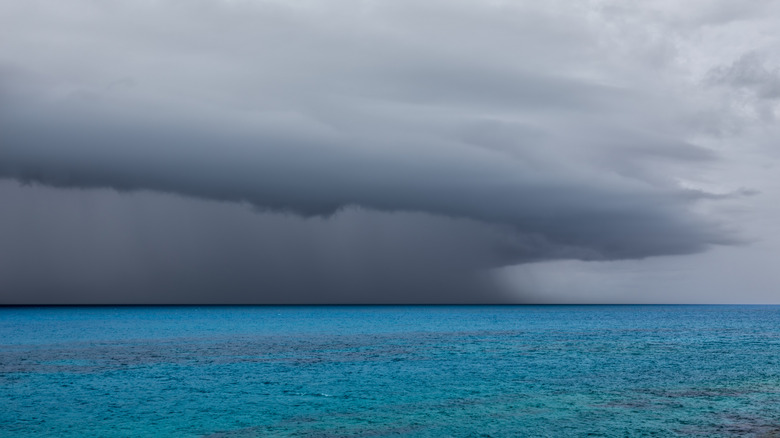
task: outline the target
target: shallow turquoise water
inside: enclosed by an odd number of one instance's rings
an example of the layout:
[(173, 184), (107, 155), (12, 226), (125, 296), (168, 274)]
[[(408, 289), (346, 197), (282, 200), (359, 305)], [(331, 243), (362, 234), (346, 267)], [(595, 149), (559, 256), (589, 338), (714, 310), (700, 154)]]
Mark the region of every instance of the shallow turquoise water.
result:
[(119, 308), (0, 308), (0, 436), (102, 437), (107, 436), (245, 437), (275, 436), (772, 436), (780, 432), (780, 306), (492, 306), (398, 307), (141, 307)]

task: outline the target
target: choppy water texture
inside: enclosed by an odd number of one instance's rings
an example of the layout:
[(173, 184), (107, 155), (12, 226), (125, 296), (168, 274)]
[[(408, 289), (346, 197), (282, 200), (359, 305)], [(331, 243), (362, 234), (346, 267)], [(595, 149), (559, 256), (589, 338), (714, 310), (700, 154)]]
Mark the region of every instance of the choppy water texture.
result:
[(490, 306), (482, 307), (147, 307), (121, 308), (0, 308), (0, 435), (68, 437), (103, 436), (249, 437), (261, 436), (743, 436), (780, 436), (780, 306)]

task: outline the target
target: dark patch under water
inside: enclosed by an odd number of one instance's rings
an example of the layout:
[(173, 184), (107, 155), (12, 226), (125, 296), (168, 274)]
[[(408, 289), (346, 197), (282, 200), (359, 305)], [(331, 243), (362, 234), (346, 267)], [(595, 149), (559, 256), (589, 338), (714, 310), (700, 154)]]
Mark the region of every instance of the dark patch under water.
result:
[(399, 307), (143, 307), (117, 308), (0, 308), (0, 436), (189, 436), (194, 437), (333, 436), (735, 436), (780, 437), (780, 306), (475, 306)]

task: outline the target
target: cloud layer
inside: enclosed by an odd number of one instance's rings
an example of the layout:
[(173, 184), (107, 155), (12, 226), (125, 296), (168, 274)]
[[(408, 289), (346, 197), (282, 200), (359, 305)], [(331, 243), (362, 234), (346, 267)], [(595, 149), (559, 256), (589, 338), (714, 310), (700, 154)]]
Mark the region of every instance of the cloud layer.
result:
[[(777, 74), (757, 58), (738, 58), (691, 78), (696, 68), (682, 69), (680, 44), (656, 32), (674, 28), (679, 38), (703, 26), (726, 26), (745, 17), (725, 12), (719, 3), (705, 3), (693, 14), (659, 2), (641, 11), (601, 2), (596, 3), (340, 1), (324, 5), (314, 2), (232, 1), (70, 2), (66, 5), (43, 0), (4, 5), (0, 54), (0, 178), (61, 188), (156, 192), (253, 205), (258, 223), (238, 226), (246, 236), (296, 225), (318, 237), (359, 218), (394, 228), (393, 243), (381, 237), (356, 254), (377, 260), (368, 268), (356, 264), (348, 275), (322, 261), (302, 267), (303, 249), (282, 268), (270, 253), (255, 253), (249, 244), (231, 253), (230, 260), (257, 260), (246, 270), (224, 271), (208, 245), (196, 246), (204, 258), (172, 271), (171, 278), (186, 277), (196, 270), (217, 281), (230, 276), (249, 288), (259, 284), (256, 269), (286, 278), (273, 284), (294, 284), (296, 276), (337, 278), (330, 294), (334, 301), (362, 301), (337, 295), (354, 271), (375, 273), (355, 290), (390, 281), (391, 289), (445, 290), (442, 284), (463, 284), (475, 272), (508, 265), (555, 259), (612, 260), (700, 252), (712, 245), (738, 242), (720, 218), (702, 214), (700, 204), (722, 197), (692, 185), (704, 169), (718, 165), (722, 151), (703, 145), (701, 140), (728, 123), (742, 123), (728, 108), (712, 112), (724, 90), (750, 89), (761, 98), (774, 99)], [(364, 301), (381, 301), (391, 292), (378, 290), (364, 294)], [(419, 301), (447, 301), (448, 292), (430, 292)], [(183, 250), (179, 243), (157, 245), (162, 252)], [(170, 217), (190, 217), (183, 207), (171, 209)], [(249, 301), (285, 301), (272, 293)], [(306, 248), (305, 239), (290, 238), (290, 247)], [(339, 235), (340, 242), (357, 242), (349, 231)], [(432, 249), (422, 260), (411, 256), (423, 248)], [(478, 292), (456, 299), (480, 301)], [(154, 230), (161, 217), (141, 227)], [(173, 289), (189, 287), (178, 279)]]

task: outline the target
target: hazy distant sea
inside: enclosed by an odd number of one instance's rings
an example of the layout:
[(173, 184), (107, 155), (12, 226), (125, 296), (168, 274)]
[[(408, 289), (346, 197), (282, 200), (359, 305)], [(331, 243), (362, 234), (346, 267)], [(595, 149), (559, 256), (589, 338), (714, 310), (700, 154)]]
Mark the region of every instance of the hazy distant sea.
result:
[(0, 308), (0, 436), (101, 437), (119, 436), (222, 437), (286, 436), (696, 436), (778, 436), (780, 432), (780, 306), (526, 306), (400, 307), (232, 307)]

